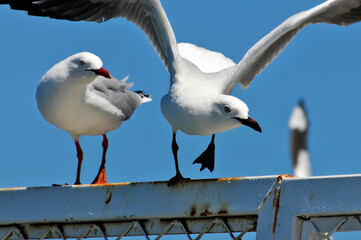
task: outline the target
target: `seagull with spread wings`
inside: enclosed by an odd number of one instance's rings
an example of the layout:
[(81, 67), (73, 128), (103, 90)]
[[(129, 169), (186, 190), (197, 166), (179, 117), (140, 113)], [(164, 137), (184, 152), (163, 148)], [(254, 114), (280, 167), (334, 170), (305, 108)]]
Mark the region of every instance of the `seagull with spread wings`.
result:
[(361, 20), (361, 0), (329, 0), (310, 9), (296, 14), (290, 17), (251, 47), (238, 64), (220, 53), (207, 50), (189, 43), (177, 43), (173, 30), (165, 12), (159, 0), (42, 0), (38, 1), (0, 0), (1, 4), (10, 4), (12, 9), (27, 10), (29, 15), (43, 16), (74, 21), (80, 20), (102, 22), (114, 18), (122, 17), (135, 23), (146, 35), (170, 74), (170, 91), (161, 99), (161, 111), (170, 124), (173, 132), (172, 147), (176, 170), (176, 175), (168, 181), (169, 186), (184, 179), (180, 172), (178, 164), (176, 134), (178, 130), (191, 135), (212, 135), (211, 141), (208, 147), (193, 163), (201, 163), (201, 170), (207, 168), (212, 172), (214, 167), (215, 134), (244, 125), (248, 126), (257, 131), (262, 132), (257, 122), (248, 115), (249, 110), (246, 104), (239, 99), (230, 95), (236, 85), (240, 83), (243, 89), (248, 87), (256, 75), (260, 73), (269, 63), (273, 61), (302, 28), (310, 24), (323, 23), (342, 25), (348, 25)]

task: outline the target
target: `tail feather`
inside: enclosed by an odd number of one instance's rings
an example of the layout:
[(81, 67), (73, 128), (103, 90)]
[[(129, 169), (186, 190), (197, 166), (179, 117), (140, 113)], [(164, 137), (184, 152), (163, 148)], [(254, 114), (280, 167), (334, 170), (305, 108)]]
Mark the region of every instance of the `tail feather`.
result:
[(142, 100), (142, 103), (144, 103), (152, 101), (151, 95), (144, 93), (146, 92), (140, 91), (133, 91), (136, 93), (140, 96), (141, 96)]

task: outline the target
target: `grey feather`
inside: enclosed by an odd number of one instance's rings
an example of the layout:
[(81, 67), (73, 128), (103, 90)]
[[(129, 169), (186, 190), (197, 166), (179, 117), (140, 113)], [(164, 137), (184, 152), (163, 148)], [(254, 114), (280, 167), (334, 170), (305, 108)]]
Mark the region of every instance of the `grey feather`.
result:
[(129, 88), (133, 86), (133, 83), (126, 83), (127, 77), (120, 81), (113, 78), (111, 79), (106, 78), (102, 77), (97, 77), (93, 82), (88, 85), (88, 90), (95, 94), (96, 94), (104, 98), (119, 109), (124, 114), (125, 120), (129, 119), (135, 110), (142, 102), (142, 97), (138, 94), (129, 90)]

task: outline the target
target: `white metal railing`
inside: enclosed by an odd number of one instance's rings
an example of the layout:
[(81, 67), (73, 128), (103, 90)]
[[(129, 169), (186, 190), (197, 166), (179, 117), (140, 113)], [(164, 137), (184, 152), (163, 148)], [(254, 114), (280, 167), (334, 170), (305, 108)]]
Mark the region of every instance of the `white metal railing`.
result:
[(300, 239), (305, 240), (326, 239), (336, 231), (361, 231), (361, 175), (318, 177), (298, 179), (285, 175), (279, 176), (213, 179), (186, 181), (170, 187), (164, 182), (128, 183), (93, 185), (0, 189), (0, 238), (4, 240), (9, 239), (37, 239), (98, 238), (114, 237), (118, 240), (126, 236), (143, 236), (146, 240), (151, 235), (156, 235), (158, 240), (165, 235), (184, 234), (189, 239), (201, 239), (204, 234), (213, 233), (225, 233), (232, 239), (241, 239), (246, 232), (257, 231), (256, 239)]

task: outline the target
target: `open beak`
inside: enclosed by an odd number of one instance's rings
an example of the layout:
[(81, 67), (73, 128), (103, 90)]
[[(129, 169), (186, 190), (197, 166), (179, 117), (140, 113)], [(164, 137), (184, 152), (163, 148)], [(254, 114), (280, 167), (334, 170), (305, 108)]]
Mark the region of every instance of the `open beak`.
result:
[(249, 119), (242, 119), (238, 117), (234, 117), (234, 119), (236, 119), (242, 123), (242, 124), (247, 126), (257, 131), (262, 133), (262, 130), (257, 121), (256, 121), (250, 117), (247, 118)]
[(110, 78), (110, 79), (112, 78), (108, 70), (105, 69), (101, 67), (100, 69), (87, 69), (87, 71), (91, 71), (95, 73), (97, 75), (104, 76), (106, 78)]

